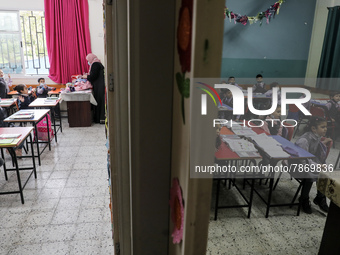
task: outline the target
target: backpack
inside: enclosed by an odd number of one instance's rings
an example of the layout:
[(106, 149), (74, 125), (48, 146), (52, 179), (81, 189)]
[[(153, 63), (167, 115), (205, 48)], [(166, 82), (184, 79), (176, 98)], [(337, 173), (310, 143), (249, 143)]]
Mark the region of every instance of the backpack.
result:
[[(38, 133), (37, 138), (38, 136), (38, 140), (47, 141), (48, 141), (47, 125), (46, 121), (46, 117), (44, 117), (37, 125), (37, 129)], [(50, 135), (50, 139), (52, 139), (54, 135), (54, 134), (51, 123), (50, 115), (48, 114), (47, 113), (48, 123), (49, 131)]]

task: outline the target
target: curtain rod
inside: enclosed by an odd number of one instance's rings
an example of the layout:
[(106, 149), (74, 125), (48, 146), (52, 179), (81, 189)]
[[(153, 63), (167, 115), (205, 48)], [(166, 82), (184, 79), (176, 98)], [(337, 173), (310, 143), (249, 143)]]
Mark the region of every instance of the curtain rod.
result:
[(339, 7), (337, 8), (340, 9), (340, 6), (336, 6), (332, 7), (327, 7), (328, 10), (335, 7)]

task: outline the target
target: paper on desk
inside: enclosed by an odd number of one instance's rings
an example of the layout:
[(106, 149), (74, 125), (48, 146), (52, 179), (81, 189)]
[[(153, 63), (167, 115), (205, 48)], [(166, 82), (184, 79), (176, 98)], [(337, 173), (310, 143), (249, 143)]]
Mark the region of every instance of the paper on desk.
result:
[(239, 152), (235, 152), (239, 155), (237, 156), (244, 157), (260, 157), (260, 156), (257, 152), (253, 151), (246, 151), (248, 152), (244, 151), (237, 151)]
[(250, 130), (244, 129), (236, 129), (234, 130), (233, 128), (233, 132), (238, 135), (245, 136), (252, 136), (256, 135), (256, 132), (252, 131), (254, 130), (248, 129)]
[(32, 114), (27, 114), (19, 115), (15, 114), (15, 115), (10, 116), (10, 119), (30, 119), (34, 117), (34, 115)]
[(275, 158), (285, 158), (290, 157), (290, 154), (286, 153), (282, 148), (281, 144), (273, 138), (268, 136), (264, 134), (259, 134), (261, 135), (252, 136), (251, 139), (260, 147), (271, 157)]
[(257, 151), (254, 145), (248, 141), (247, 140), (239, 139), (229, 139), (225, 137), (223, 140), (225, 142), (229, 145), (230, 149), (236, 152), (241, 151), (239, 152), (246, 151)]
[(14, 145), (18, 143), (20, 139), (20, 138), (15, 139), (11, 138), (7, 139), (0, 139), (0, 145)]
[(24, 111), (22, 110), (14, 114), (17, 115), (29, 115), (35, 113), (32, 111)]
[(21, 134), (2, 134), (1, 133), (0, 138), (16, 138), (21, 136)]
[(13, 138), (10, 138), (6, 139), (0, 139), (0, 144), (10, 144), (15, 140)]

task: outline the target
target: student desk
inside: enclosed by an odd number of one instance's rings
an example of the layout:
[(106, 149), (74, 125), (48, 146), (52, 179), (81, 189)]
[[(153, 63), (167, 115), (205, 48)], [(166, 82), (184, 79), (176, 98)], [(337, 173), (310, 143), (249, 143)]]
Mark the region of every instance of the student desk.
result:
[[(1, 192), (0, 195), (10, 194), (14, 194), (19, 193), (20, 195), (22, 204), (24, 204), (23, 190), (25, 187), (33, 172), (35, 178), (37, 178), (36, 171), (35, 159), (33, 147), (33, 142), (31, 132), (32, 134), (33, 127), (11, 127), (9, 128), (0, 128), (0, 135), (7, 134), (20, 134), (18, 140), (14, 140), (11, 144), (0, 144), (2, 158), (4, 158), (4, 153), (3, 149), (7, 149), (11, 155), (12, 159), (14, 160), (14, 164), (15, 168), (7, 168), (5, 162), (3, 168), (4, 166), (5, 179), (8, 180), (7, 171), (16, 171), (19, 190), (13, 191)], [(22, 158), (26, 158), (31, 157), (32, 159), (32, 167), (25, 166), (19, 168), (15, 151), (15, 148), (23, 143), (29, 136), (29, 142), (31, 145), (31, 156), (22, 156)], [(22, 186), (20, 175), (20, 170), (32, 170), (30, 174), (24, 184)]]
[[(218, 165), (237, 165), (238, 161), (243, 165), (248, 162), (250, 163), (254, 163), (256, 159), (262, 158), (260, 157), (241, 157), (230, 149), (225, 142), (221, 141), (221, 144), (218, 149), (215, 153), (215, 159), (216, 163), (222, 163)], [(215, 179), (217, 182), (217, 187), (215, 205), (215, 213), (214, 220), (217, 220), (218, 209), (235, 208), (248, 207), (248, 213), (247, 217), (249, 218), (251, 213), (251, 209), (253, 200), (254, 182), (255, 178), (251, 178), (250, 188), (251, 186), (249, 199), (248, 200), (241, 190), (236, 184), (235, 179), (228, 173), (230, 177), (233, 184), (246, 203), (244, 204), (221, 206), (218, 205), (219, 201), (220, 183), (223, 178), (219, 177)], [(225, 133), (226, 131), (224, 126), (221, 130), (221, 133)], [(230, 131), (227, 133), (232, 134), (232, 132)], [(247, 176), (244, 175), (243, 178)], [(250, 176), (253, 177), (255, 176)]]
[[(254, 142), (255, 145), (261, 153), (262, 155), (266, 156), (269, 160), (269, 164), (274, 167), (278, 162), (282, 160), (295, 159), (307, 159), (314, 158), (315, 156), (289, 141), (282, 137), (277, 135), (274, 135), (270, 137), (272, 137), (284, 147), (288, 147), (293, 149), (297, 152), (299, 156), (281, 157), (271, 157), (260, 147), (255, 143)], [(275, 204), (271, 204), (272, 194), (273, 193), (274, 181), (275, 172), (270, 172), (268, 177), (270, 180), (269, 187), (269, 191), (267, 199), (263, 198), (261, 194), (255, 189), (254, 190), (254, 191), (266, 205), (267, 206), (266, 210), (266, 214), (265, 217), (268, 218), (270, 207), (274, 207), (289, 206), (297, 205), (299, 206), (298, 210), (297, 215), (299, 215), (300, 209), (300, 204), (298, 203), (294, 203), (294, 198), (291, 203)]]
[[(36, 110), (38, 109), (26, 110), (21, 110), (10, 116), (4, 120), (4, 122), (15, 123), (31, 123), (33, 124), (36, 136), (35, 138), (37, 149), (37, 154), (39, 165), (41, 165), (41, 161), (40, 156), (46, 148), (48, 144), (50, 151), (51, 147), (50, 143), (51, 139), (49, 131), (49, 125), (47, 125), (48, 140), (47, 142), (43, 141), (39, 142), (37, 136), (38, 132), (37, 125), (43, 118), (46, 118), (46, 123), (48, 123), (48, 119), (47, 115), (50, 110), (48, 109), (42, 109)], [(18, 115), (26, 112), (31, 112), (34, 114), (33, 118), (29, 119), (28, 119), (24, 117), (20, 118), (16, 118), (13, 116), (20, 116)], [(46, 145), (40, 153), (39, 143), (43, 143), (44, 145), (46, 142)]]
[[(56, 125), (56, 118), (55, 109), (59, 104), (61, 100), (61, 98), (55, 99), (38, 98), (35, 100), (30, 104), (29, 103), (29, 107), (36, 108), (49, 108), (51, 111), (51, 118), (53, 123), (54, 129), (54, 134), (56, 143), (57, 141), (57, 133), (60, 129), (60, 132), (62, 132), (62, 125), (61, 116), (59, 116), (59, 125)], [(58, 128), (58, 129), (56, 128), (57, 126)]]
[[(14, 97), (15, 97), (19, 95), (19, 93), (17, 91), (13, 90), (14, 91), (10, 91), (10, 92), (6, 94), (11, 96)], [(32, 92), (31, 90), (28, 90), (28, 91), (29, 96)]]
[(59, 97), (60, 92), (61, 94), (61, 89), (58, 89), (54, 90), (48, 91), (48, 96), (50, 97), (54, 95), (57, 95)]

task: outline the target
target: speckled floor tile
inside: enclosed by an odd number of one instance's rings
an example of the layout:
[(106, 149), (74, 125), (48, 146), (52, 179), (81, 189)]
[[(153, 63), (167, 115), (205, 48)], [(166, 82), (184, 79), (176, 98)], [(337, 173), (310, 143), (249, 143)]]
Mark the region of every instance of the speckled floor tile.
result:
[[(51, 151), (45, 150), (41, 157), (42, 166), (37, 166), (37, 180), (31, 177), (24, 190), (25, 205), (21, 203), (19, 194), (15, 194), (0, 196), (0, 254), (54, 255), (63, 254), (113, 254), (113, 245), (111, 225), (111, 218), (108, 205), (109, 201), (109, 196), (106, 165), (107, 152), (103, 125), (93, 125), (88, 128), (68, 128), (67, 119), (63, 119), (63, 133), (58, 133), (58, 143), (52, 142)], [(8, 172), (8, 182), (0, 177), (0, 190), (13, 188), (18, 189), (17, 181), (15, 172)], [(18, 165), (28, 165), (31, 161), (20, 160)], [(22, 180), (28, 177), (28, 173), (22, 172)], [(84, 144), (85, 154), (81, 154), (80, 147)], [(90, 149), (94, 147), (96, 151), (89, 156)], [(6, 162), (10, 162), (10, 155), (5, 155)], [(0, 176), (4, 173), (0, 169)]]
[(88, 255), (95, 254), (100, 254), (102, 246), (101, 248), (102, 242), (98, 240), (82, 240), (80, 241), (74, 241), (70, 243), (70, 254)]
[(20, 255), (24, 254), (31, 255), (38, 255), (42, 254), (41, 251), (41, 244), (31, 244), (29, 245), (24, 245), (16, 246), (12, 247), (8, 253), (8, 255)]
[(50, 243), (43, 243), (41, 248), (42, 254), (48, 254), (59, 255), (63, 255), (70, 254), (70, 246), (69, 242), (54, 242)]

